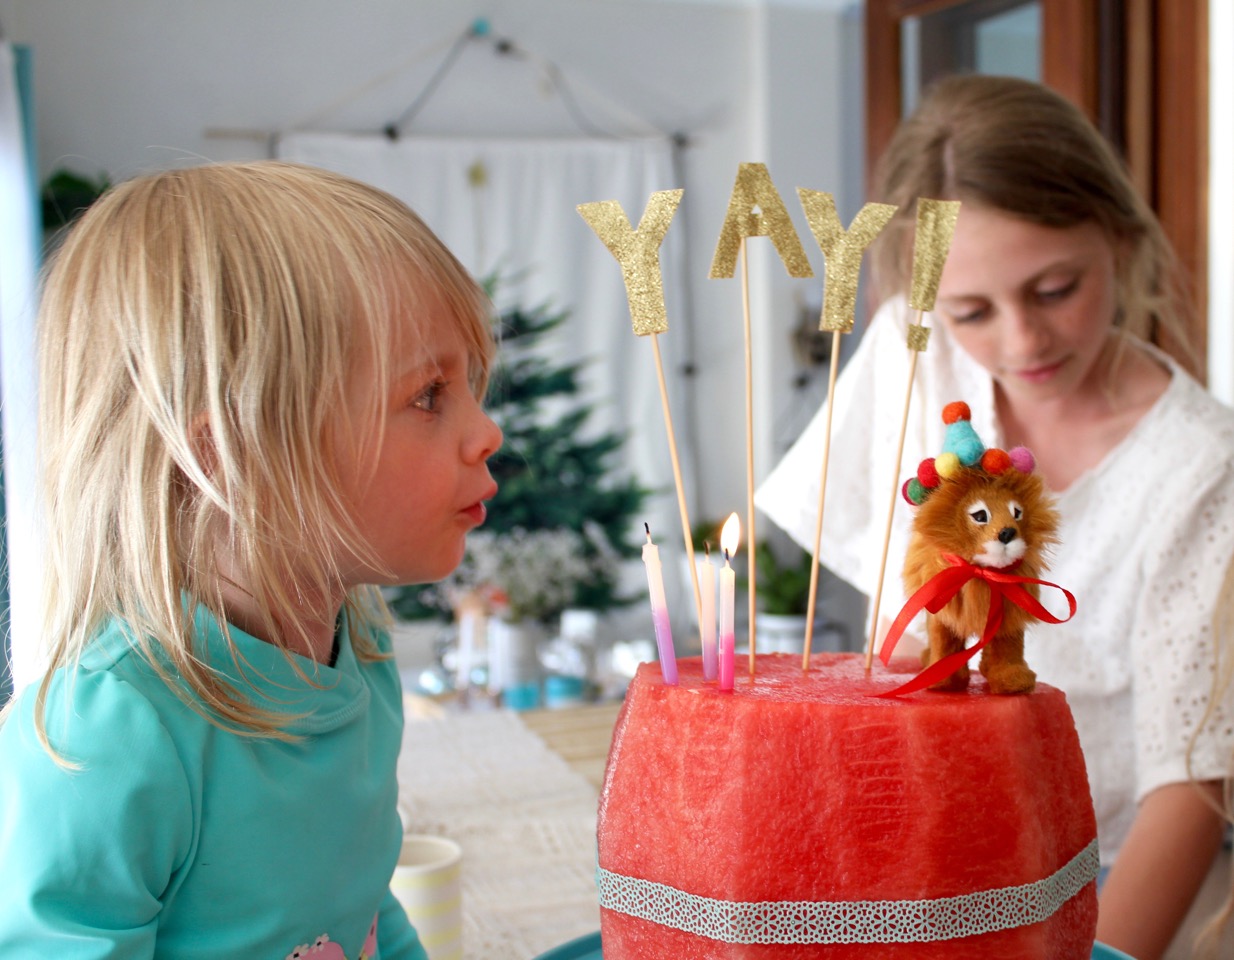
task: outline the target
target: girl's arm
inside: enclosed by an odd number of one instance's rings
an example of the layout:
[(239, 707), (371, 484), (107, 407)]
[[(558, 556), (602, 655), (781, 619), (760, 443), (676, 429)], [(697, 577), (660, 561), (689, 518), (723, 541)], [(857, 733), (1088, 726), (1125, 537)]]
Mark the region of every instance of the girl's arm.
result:
[(1159, 960), (1171, 942), (1188, 911), (1223, 840), (1224, 822), (1218, 811), (1221, 800), (1221, 782), (1211, 781), (1200, 784), (1174, 783), (1159, 787), (1145, 796), (1100, 894), (1097, 940), (1123, 951), (1140, 960)]

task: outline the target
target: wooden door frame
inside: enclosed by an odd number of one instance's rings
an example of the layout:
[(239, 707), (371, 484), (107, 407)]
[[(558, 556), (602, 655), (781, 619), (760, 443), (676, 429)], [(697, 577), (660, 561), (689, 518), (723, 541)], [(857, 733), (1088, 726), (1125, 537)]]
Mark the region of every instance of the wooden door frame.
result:
[[(1203, 381), (1206, 356), (1208, 117), (1208, 0), (1042, 0), (1042, 80), (1080, 106), (1125, 154), (1132, 177), (1157, 214), (1181, 262), (1195, 313), (1189, 320), (1189, 334), (1199, 356), (1189, 357), (1166, 337), (1160, 342)], [(865, 0), (867, 184), (871, 182), (873, 167), (898, 123), (903, 95), (900, 55), (902, 19), (944, 11), (966, 0)]]

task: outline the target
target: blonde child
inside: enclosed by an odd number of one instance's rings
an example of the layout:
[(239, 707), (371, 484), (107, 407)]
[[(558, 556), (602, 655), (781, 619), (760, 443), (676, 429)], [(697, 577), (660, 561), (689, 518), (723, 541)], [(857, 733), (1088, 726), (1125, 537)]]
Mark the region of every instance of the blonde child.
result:
[[(1097, 938), (1142, 960), (1163, 957), (1221, 845), (1222, 825), (1210, 801), (1220, 795), (1234, 744), (1234, 698), (1210, 701), (1214, 640), (1212, 625), (1225, 564), (1234, 553), (1234, 412), (1218, 403), (1176, 363), (1147, 342), (1155, 330), (1182, 337), (1175, 261), (1158, 222), (1134, 188), (1115, 154), (1075, 106), (1041, 85), (1006, 77), (960, 76), (939, 81), (898, 129), (881, 163), (874, 199), (899, 205), (873, 256), (883, 303), (836, 386), (831, 457), (846, 468), (829, 480), (822, 561), (868, 595), (874, 593), (891, 490), (913, 465), (942, 449), (942, 407), (951, 400), (967, 401), (979, 436), (1004, 449), (1025, 444), (1057, 497), (1064, 525), (1049, 577), (1075, 593), (1080, 610), (1068, 624), (1029, 627), (1025, 654), (1040, 680), (1066, 690), (1085, 753), (1104, 868)], [(963, 204), (929, 324), (932, 337), (918, 367), (900, 475), (894, 463), (909, 367), (906, 340), (915, 200), (919, 197), (959, 200)], [(779, 525), (812, 547), (824, 413), (820, 413), (760, 491), (757, 501)], [(897, 510), (880, 618), (890, 622), (904, 601), (898, 582), (912, 514)], [(1195, 733), (1211, 701), (1212, 721)]]
[(428, 228), (395, 198), (341, 176), (288, 163), (205, 166), (142, 177), (111, 190), (76, 225), (48, 272), (40, 314), (40, 435), (47, 534), (45, 635), (52, 667), (9, 706), (0, 735), (0, 957), (25, 957), (423, 959), (423, 947), (388, 888), (400, 845), (395, 766), (401, 739), (401, 694), (376, 585), (438, 580), (454, 568), (495, 487), (486, 465), (502, 436), (480, 407), (492, 349), (485, 296)]

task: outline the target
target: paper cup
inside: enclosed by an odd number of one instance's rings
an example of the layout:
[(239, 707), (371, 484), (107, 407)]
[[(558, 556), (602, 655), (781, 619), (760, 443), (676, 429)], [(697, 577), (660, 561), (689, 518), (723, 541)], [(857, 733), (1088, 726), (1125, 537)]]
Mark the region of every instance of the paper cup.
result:
[(430, 960), (462, 960), (461, 850), (455, 842), (441, 837), (411, 834), (404, 837), (400, 856), (390, 884), (392, 892), (404, 908), (412, 924), (416, 929)]

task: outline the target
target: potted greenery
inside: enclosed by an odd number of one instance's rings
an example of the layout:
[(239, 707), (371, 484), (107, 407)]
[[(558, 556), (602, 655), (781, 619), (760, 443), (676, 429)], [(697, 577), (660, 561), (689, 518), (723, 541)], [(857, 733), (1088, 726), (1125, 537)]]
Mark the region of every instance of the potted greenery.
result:
[[(778, 555), (767, 541), (763, 540), (756, 545), (755, 551), (757, 566), (755, 587), (759, 610), (756, 624), (758, 649), (763, 652), (801, 652), (806, 632), (811, 574), (813, 559), (810, 554), (794, 545), (787, 547)], [(819, 605), (816, 599), (814, 638), (818, 637), (820, 624)], [(823, 580), (820, 569), (819, 584)], [(817, 641), (812, 645), (818, 649)]]

